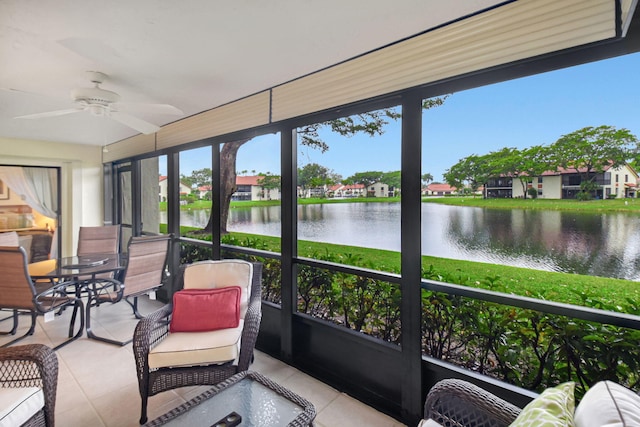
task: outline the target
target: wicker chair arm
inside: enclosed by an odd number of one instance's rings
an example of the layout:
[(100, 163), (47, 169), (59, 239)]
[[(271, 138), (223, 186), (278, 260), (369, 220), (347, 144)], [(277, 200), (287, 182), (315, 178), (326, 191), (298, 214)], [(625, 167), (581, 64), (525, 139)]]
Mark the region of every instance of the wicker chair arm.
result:
[(170, 318), (172, 311), (172, 304), (167, 304), (154, 312), (141, 319), (136, 326), (134, 333), (134, 349), (140, 349), (142, 355), (146, 356), (151, 349), (161, 341), (168, 334)]
[(252, 298), (248, 307), (245, 317), (244, 325), (241, 338), (241, 347), (238, 362), (238, 372), (249, 370), (248, 369), (253, 359), (253, 353), (258, 336), (261, 319), (261, 307), (262, 303), (260, 297), (256, 298)]
[(148, 352), (167, 336), (169, 328), (169, 320), (172, 310), (172, 304), (167, 304), (139, 321), (134, 331), (133, 340), (133, 347), (137, 370), (140, 376), (148, 363)]
[(245, 316), (245, 320), (241, 340), (241, 347), (237, 365), (238, 372), (247, 371), (253, 360), (253, 356), (255, 345), (259, 331), (261, 320), (262, 296), (262, 278), (263, 264), (259, 262), (253, 262), (253, 274), (251, 286), (251, 295)]
[(426, 399), (424, 409), (424, 415), (426, 419), (430, 418), (444, 426), (455, 427), (466, 427), (470, 426), (485, 427), (505, 427), (510, 425), (517, 417), (522, 410), (518, 407), (467, 381), (455, 379), (446, 379), (437, 383), (429, 392)]
[(58, 374), (58, 360), (54, 350), (42, 344), (30, 344), (4, 348), (0, 349), (0, 387), (28, 387), (33, 386), (42, 387), (45, 403), (44, 411), (47, 426), (54, 426), (54, 421)]

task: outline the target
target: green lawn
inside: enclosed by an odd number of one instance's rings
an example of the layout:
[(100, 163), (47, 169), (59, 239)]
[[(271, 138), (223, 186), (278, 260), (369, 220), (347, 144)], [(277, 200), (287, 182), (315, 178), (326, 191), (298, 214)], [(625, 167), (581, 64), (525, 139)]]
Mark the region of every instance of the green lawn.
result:
[(423, 202), (460, 206), (469, 206), (489, 208), (510, 209), (560, 210), (571, 211), (578, 211), (592, 213), (596, 212), (600, 213), (605, 212), (625, 212), (640, 213), (640, 199), (622, 199), (600, 200), (582, 201), (567, 199), (484, 199), (481, 197), (443, 197), (435, 198), (427, 197), (422, 199)]

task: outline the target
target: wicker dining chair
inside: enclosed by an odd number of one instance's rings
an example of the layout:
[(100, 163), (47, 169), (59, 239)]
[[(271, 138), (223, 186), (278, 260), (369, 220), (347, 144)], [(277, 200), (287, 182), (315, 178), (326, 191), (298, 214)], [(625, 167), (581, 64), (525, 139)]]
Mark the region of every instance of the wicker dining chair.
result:
[(456, 379), (444, 379), (435, 384), (430, 390), (425, 401), (424, 410), (424, 419), (431, 419), (446, 427), (507, 427), (516, 419), (521, 412), (520, 408), (467, 381)]
[(86, 282), (89, 290), (89, 296), (86, 306), (87, 337), (116, 345), (125, 345), (133, 340), (119, 341), (96, 335), (91, 328), (91, 309), (105, 303), (114, 304), (124, 300), (132, 307), (134, 316), (139, 319), (143, 318), (138, 309), (138, 297), (153, 291), (161, 286), (164, 278), (169, 246), (171, 239), (170, 235), (147, 236), (131, 237), (128, 246), (126, 267), (121, 281), (114, 279), (97, 277)]
[(21, 424), (22, 427), (55, 427), (55, 410), (58, 375), (58, 360), (55, 352), (49, 347), (42, 344), (30, 344), (0, 349), (0, 388), (12, 388), (37, 387), (41, 389), (45, 404), (31, 417)]
[[(147, 422), (147, 408), (148, 398), (159, 393), (180, 387), (199, 385), (215, 385), (239, 372), (247, 371), (253, 360), (253, 354), (261, 319), (261, 296), (262, 264), (239, 260), (222, 260), (218, 261), (206, 260), (183, 266), (181, 270), (185, 289), (215, 289), (238, 286), (242, 289), (239, 309), (240, 323), (238, 327), (204, 332), (170, 332), (173, 305), (169, 304), (139, 322), (135, 329), (133, 346), (141, 398), (141, 413), (140, 424)], [(211, 306), (210, 311), (215, 312), (217, 307)]]
[[(84, 328), (84, 307), (81, 299), (67, 293), (67, 288), (74, 284), (69, 282), (64, 282), (53, 285), (49, 282), (41, 283), (34, 283), (28, 272), (26, 251), (20, 247), (0, 247), (0, 270), (3, 274), (0, 278), (0, 309), (7, 309), (14, 310), (14, 324), (11, 330), (1, 334), (8, 335), (14, 335), (18, 325), (18, 312), (27, 312), (31, 314), (31, 326), (25, 334), (1, 346), (6, 347), (15, 343), (34, 333), (38, 315), (58, 311), (68, 306), (73, 306), (74, 310), (69, 327), (69, 339), (54, 347), (57, 349), (82, 336)], [(76, 334), (73, 334), (77, 313), (80, 313), (80, 326)]]

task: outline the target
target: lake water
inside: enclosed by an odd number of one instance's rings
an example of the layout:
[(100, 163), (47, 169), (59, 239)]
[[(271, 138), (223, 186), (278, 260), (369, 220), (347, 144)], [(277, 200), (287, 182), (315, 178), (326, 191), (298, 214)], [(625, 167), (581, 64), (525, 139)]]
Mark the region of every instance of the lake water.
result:
[[(486, 262), (553, 271), (640, 280), (640, 216), (626, 213), (590, 214), (555, 211), (503, 210), (449, 206), (430, 203), (422, 203), (422, 230), (415, 231), (422, 234), (422, 254), (438, 257)], [(298, 207), (298, 233), (299, 239), (400, 251), (400, 203), (351, 203), (336, 204), (303, 205)], [(274, 236), (280, 236), (280, 206), (270, 207), (231, 209), (228, 230)], [(181, 224), (204, 227), (208, 219), (209, 212), (205, 210), (182, 212)]]

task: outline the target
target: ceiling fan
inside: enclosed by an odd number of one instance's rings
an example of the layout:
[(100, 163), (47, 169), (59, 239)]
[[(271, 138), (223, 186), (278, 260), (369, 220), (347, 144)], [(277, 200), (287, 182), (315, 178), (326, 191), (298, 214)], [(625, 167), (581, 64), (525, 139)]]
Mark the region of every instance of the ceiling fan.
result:
[(71, 91), (71, 98), (77, 106), (73, 108), (26, 115), (15, 117), (22, 119), (36, 119), (83, 112), (87, 112), (95, 116), (108, 117), (117, 121), (144, 134), (149, 134), (157, 132), (160, 128), (154, 124), (148, 122), (130, 114), (120, 111), (120, 108), (125, 108), (128, 106), (136, 106), (146, 112), (160, 114), (183, 115), (184, 113), (179, 109), (173, 106), (166, 104), (129, 104), (119, 103), (120, 97), (117, 93), (101, 88), (100, 85), (106, 80), (107, 76), (103, 73), (95, 71), (88, 71), (89, 77), (94, 86), (86, 88), (78, 88)]

